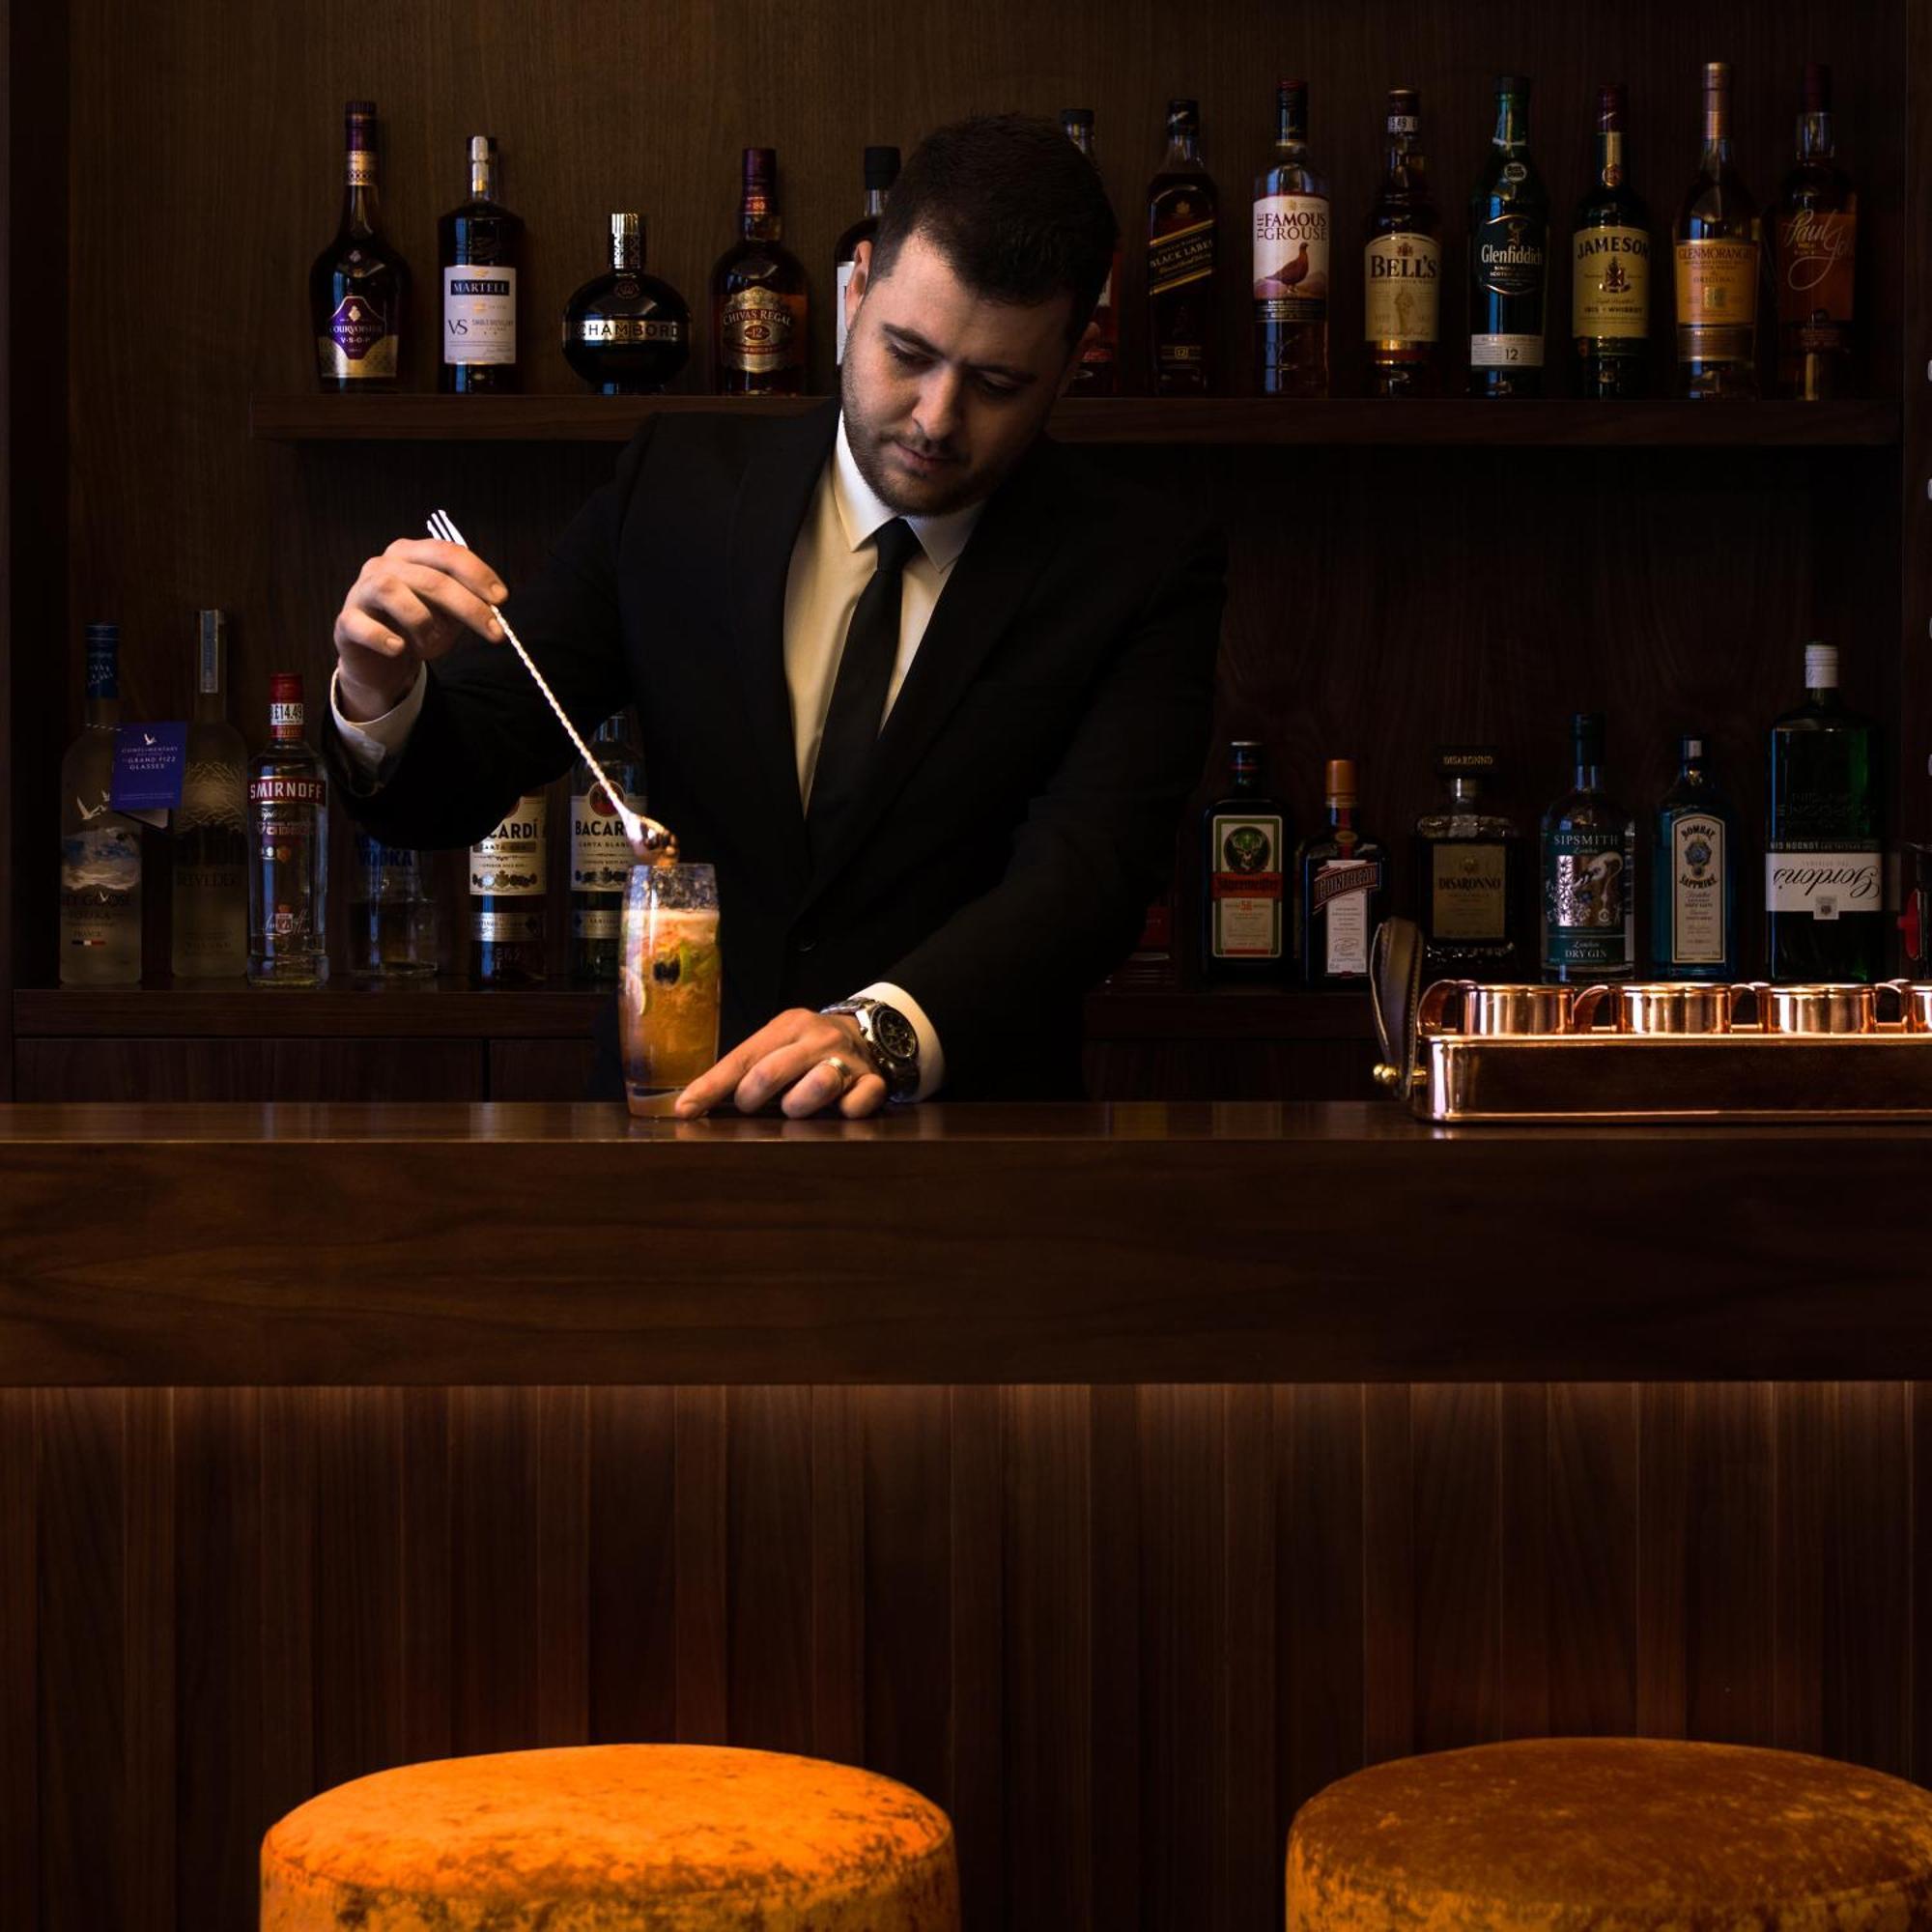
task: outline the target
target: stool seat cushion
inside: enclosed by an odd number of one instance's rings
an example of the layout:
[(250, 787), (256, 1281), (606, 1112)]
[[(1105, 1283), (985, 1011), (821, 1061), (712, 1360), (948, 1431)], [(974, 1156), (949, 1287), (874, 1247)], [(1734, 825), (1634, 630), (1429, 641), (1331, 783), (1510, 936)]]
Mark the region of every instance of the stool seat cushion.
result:
[(1292, 1932), (1659, 1932), (1749, 1927), (1754, 1932), (1889, 1932), (1932, 1927), (1932, 1793), (1882, 1774), (1808, 1755), (1727, 1746), (1629, 1739), (1527, 1740), (1397, 1760), (1350, 1776), (1318, 1793), (1298, 1812), (1290, 1834), (1286, 1920)]
[(633, 1745), (531, 1750), (422, 1763), (375, 1774), (323, 1793), (287, 1815), (269, 1833), (262, 1849), (262, 1932), (952, 1932), (957, 1928), (957, 1879), (952, 1830), (944, 1811), (903, 1785), (859, 1769), (795, 1756), (724, 1747)]

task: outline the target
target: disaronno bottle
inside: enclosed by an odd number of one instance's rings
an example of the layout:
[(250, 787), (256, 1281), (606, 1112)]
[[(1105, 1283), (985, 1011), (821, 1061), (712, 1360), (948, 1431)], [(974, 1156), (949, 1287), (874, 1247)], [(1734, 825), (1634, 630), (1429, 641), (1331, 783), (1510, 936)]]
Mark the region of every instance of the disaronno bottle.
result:
[(1371, 396), (1400, 397), (1435, 395), (1438, 385), (1439, 310), (1439, 215), (1429, 189), (1420, 125), (1420, 96), (1412, 89), (1394, 89), (1388, 95), (1384, 168), (1381, 185), (1369, 218), (1364, 255), (1365, 332)]
[(1284, 894), (1288, 819), (1285, 808), (1263, 789), (1262, 748), (1256, 741), (1235, 741), (1231, 747), (1231, 779), (1228, 793), (1208, 806), (1203, 815), (1203, 976), (1213, 981), (1280, 979), (1291, 951)]
[(471, 983), (479, 987), (533, 985), (546, 978), (547, 796), (538, 791), (521, 798), (495, 831), (469, 850), (469, 890), (471, 909)]
[(1649, 340), (1649, 213), (1628, 183), (1624, 153), (1627, 91), (1620, 82), (1599, 90), (1595, 184), (1587, 190), (1578, 209), (1573, 242), (1573, 324), (1579, 395), (1591, 398), (1634, 398), (1645, 394)]
[(1756, 395), (1756, 320), (1760, 265), (1760, 226), (1757, 208), (1736, 171), (1731, 141), (1731, 68), (1719, 61), (1704, 68), (1704, 143), (1701, 160), (1674, 223), (1676, 347), (1679, 393), (1692, 399), (1745, 399)]
[(1443, 747), (1435, 753), (1435, 767), (1448, 794), (1436, 808), (1417, 820), (1414, 833), (1413, 874), (1427, 972), (1433, 977), (1459, 975), (1504, 980), (1520, 977), (1523, 963), (1518, 924), (1521, 907), (1521, 841), (1515, 823), (1484, 806), (1481, 788), (1495, 773), (1499, 757), (1491, 747)]

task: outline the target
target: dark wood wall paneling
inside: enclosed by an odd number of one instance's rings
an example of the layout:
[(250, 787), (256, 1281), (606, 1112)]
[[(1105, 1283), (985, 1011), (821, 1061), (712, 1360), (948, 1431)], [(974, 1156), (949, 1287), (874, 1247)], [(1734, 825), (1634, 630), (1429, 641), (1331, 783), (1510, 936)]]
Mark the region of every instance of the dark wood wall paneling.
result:
[[(1820, 56), (1836, 67), (1843, 145), (1862, 190), (1865, 381), (1876, 394), (1897, 394), (1905, 311), (1906, 0), (1849, 11), (1811, 0), (1705, 8), (1690, 40), (1676, 9), (1550, 10), (1474, 38), (1457, 11), (1409, 0), (1261, 20), (1241, 6), (1134, 16), (997, 5), (967, 35), (877, 4), (827, 4), (803, 11), (592, 6), (398, 11), (362, 0), (318, 14), (198, 0), (154, 33), (93, 6), (74, 18), (70, 132), (74, 293), (72, 531), (65, 611), (43, 626), (77, 716), (79, 623), (104, 613), (125, 622), (129, 712), (178, 715), (187, 700), (191, 610), (218, 602), (237, 613), (236, 717), (256, 736), (270, 669), (302, 668), (318, 702), (329, 663), (328, 621), (360, 558), (443, 502), (517, 582), (612, 459), (601, 449), (291, 447), (245, 440), (246, 397), (308, 386), (304, 270), (334, 221), (341, 100), (372, 93), (383, 107), (386, 218), (416, 274), (414, 385), (433, 384), (437, 213), (461, 191), (463, 137), (488, 128), (503, 142), (506, 197), (528, 220), (524, 287), (526, 386), (567, 389), (554, 324), (568, 291), (598, 265), (604, 213), (616, 203), (647, 213), (653, 264), (701, 305), (710, 263), (730, 236), (738, 145), (778, 145), (789, 236), (815, 278), (814, 376), (829, 379), (828, 252), (857, 204), (859, 145), (898, 140), (970, 107), (1095, 105), (1104, 178), (1131, 234), (1170, 92), (1197, 93), (1227, 211), (1226, 344), (1236, 384), (1247, 384), (1242, 270), (1248, 184), (1269, 144), (1274, 70), (1309, 76), (1317, 152), (1332, 175), (1338, 228), (1334, 331), (1339, 390), (1361, 380), (1352, 237), (1374, 186), (1382, 90), (1398, 81), (1421, 86), (1449, 242), (1445, 329), (1458, 334), (1464, 199), (1491, 127), (1490, 79), (1505, 66), (1535, 76), (1535, 144), (1562, 219), (1585, 179), (1590, 87), (1614, 74), (1632, 86), (1634, 170), (1661, 229), (1696, 156), (1698, 58), (1735, 62), (1742, 165), (1761, 198), (1784, 170), (1800, 63)], [(1219, 729), (1260, 732), (1302, 824), (1319, 816), (1321, 758), (1359, 756), (1369, 826), (1397, 844), (1433, 789), (1427, 751), (1439, 736), (1495, 736), (1510, 755), (1509, 798), (1527, 814), (1563, 783), (1569, 709), (1608, 708), (1615, 783), (1641, 810), (1664, 781), (1669, 729), (1704, 724), (1753, 824), (1764, 722), (1796, 694), (1804, 636), (1837, 637), (1855, 699), (1896, 707), (1900, 519), (1887, 452), (1312, 451), (1102, 451), (1229, 520), (1236, 557)], [(54, 731), (17, 746), (25, 867), (14, 914), (25, 982), (49, 980)], [(219, 245), (157, 257), (152, 275), (127, 276), (122, 237), (171, 221), (219, 217)], [(1551, 382), (1567, 382), (1567, 273), (1553, 278)], [(1128, 247), (1127, 361), (1139, 362), (1138, 262)]]
[(0, 1860), (11, 1918), (49, 1932), (251, 1926), (258, 1834), (309, 1792), (379, 1767), (438, 1754), (587, 1741), (726, 1741), (862, 1762), (907, 1779), (948, 1806), (957, 1827), (971, 1927), (1257, 1932), (1278, 1921), (1282, 1835), (1296, 1804), (1334, 1776), (1389, 1755), (1514, 1735), (1636, 1732), (1789, 1746), (1923, 1778), (1932, 1760), (1924, 1623), (1911, 1609), (1926, 1575), (1932, 1404), (1913, 1385), (1489, 1385), (1380, 1387), (40, 1391), (0, 1394)]

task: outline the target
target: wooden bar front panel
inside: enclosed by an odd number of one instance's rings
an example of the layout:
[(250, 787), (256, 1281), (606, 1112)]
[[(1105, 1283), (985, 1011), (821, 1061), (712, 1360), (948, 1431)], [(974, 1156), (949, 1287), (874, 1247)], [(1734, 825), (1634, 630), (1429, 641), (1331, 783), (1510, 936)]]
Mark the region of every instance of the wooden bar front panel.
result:
[(26, 1391), (0, 1394), (0, 1914), (44, 1932), (241, 1932), (252, 1925), (258, 1836), (279, 1812), (320, 1787), (413, 1757), (590, 1740), (722, 1740), (867, 1762), (927, 1790), (955, 1818), (971, 1927), (1256, 1932), (1279, 1922), (1280, 1850), (1294, 1806), (1328, 1779), (1383, 1756), (1518, 1734), (1647, 1731), (1814, 1749), (1923, 1779), (1932, 1752), (1932, 1641), (1913, 1606), (1932, 1548), (1932, 1400), (1923, 1384), (1473, 1385)]

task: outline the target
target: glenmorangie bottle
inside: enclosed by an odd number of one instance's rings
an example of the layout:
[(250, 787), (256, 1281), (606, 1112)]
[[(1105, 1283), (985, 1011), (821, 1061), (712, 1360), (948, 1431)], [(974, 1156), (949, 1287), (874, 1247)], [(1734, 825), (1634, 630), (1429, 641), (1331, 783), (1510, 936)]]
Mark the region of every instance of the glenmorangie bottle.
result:
[(1634, 976), (1635, 823), (1631, 813), (1607, 795), (1603, 781), (1605, 724), (1603, 714), (1577, 714), (1571, 723), (1576, 779), (1572, 789), (1550, 806), (1542, 819), (1542, 969), (1545, 981), (1570, 983), (1628, 980)]
[(395, 388), (411, 282), (407, 267), (379, 229), (375, 102), (352, 99), (346, 106), (347, 171), (341, 220), (335, 238), (315, 260), (310, 272), (310, 306), (320, 385), (326, 391), (365, 393)]
[(1208, 806), (1203, 815), (1203, 978), (1214, 981), (1275, 980), (1284, 976), (1291, 950), (1285, 885), (1289, 821), (1285, 807), (1263, 789), (1262, 747), (1257, 741), (1235, 741), (1231, 747), (1231, 778), (1227, 793)]
[(1781, 395), (1804, 400), (1824, 400), (1849, 394), (1858, 209), (1858, 191), (1835, 156), (1830, 67), (1812, 63), (1804, 70), (1803, 109), (1797, 128), (1797, 163), (1781, 185), (1776, 224), (1776, 276), (1778, 323), (1778, 388)]
[(1760, 224), (1756, 206), (1736, 171), (1731, 139), (1731, 68), (1716, 61), (1704, 67), (1704, 142), (1700, 164), (1681, 206), (1674, 225), (1676, 346), (1679, 394), (1697, 400), (1747, 399), (1756, 396), (1756, 320), (1760, 268)]
[(1387, 98), (1383, 176), (1369, 220), (1364, 254), (1364, 316), (1369, 395), (1380, 397), (1432, 397), (1438, 388), (1439, 323), (1439, 215), (1429, 189), (1420, 128), (1420, 95), (1412, 89), (1394, 89)]
[(1496, 81), (1496, 117), (1491, 153), (1471, 197), (1469, 211), (1470, 394), (1479, 397), (1540, 396), (1545, 356), (1548, 223), (1548, 196), (1528, 150), (1529, 79), (1505, 74)]
[(1198, 103), (1191, 99), (1175, 99), (1167, 105), (1167, 154), (1148, 191), (1148, 313), (1151, 389), (1154, 395), (1200, 396), (1214, 393), (1218, 370), (1216, 282), (1216, 192), (1201, 159)]
[(1325, 182), (1310, 165), (1307, 139), (1307, 83), (1297, 80), (1278, 83), (1276, 137), (1272, 164), (1257, 179), (1253, 210), (1253, 318), (1257, 389), (1265, 396), (1322, 397), (1329, 393), (1328, 327), (1330, 208)]
[(1577, 212), (1573, 242), (1573, 331), (1577, 366), (1577, 394), (1590, 399), (1641, 398), (1647, 391), (1650, 232), (1648, 209), (1628, 183), (1625, 158), (1626, 88), (1619, 82), (1599, 90), (1594, 185), (1586, 190)]
[(496, 830), (469, 850), (469, 892), (471, 911), (471, 983), (478, 987), (526, 986), (541, 983), (546, 976), (548, 800), (541, 790), (521, 797)]

